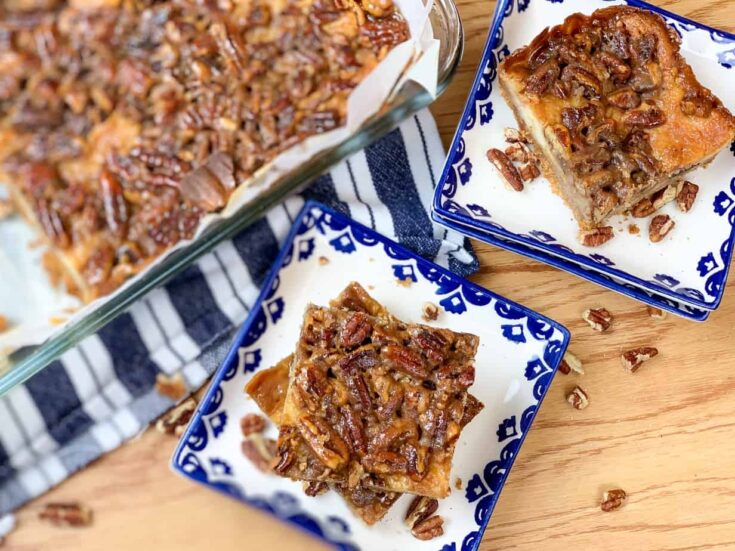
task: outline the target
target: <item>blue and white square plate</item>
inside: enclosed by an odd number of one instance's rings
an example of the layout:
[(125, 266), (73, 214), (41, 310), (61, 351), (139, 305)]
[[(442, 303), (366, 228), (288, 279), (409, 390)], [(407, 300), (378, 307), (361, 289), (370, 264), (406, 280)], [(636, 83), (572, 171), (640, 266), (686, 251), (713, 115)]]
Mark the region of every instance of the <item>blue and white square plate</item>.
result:
[[(545, 27), (562, 22), (569, 15), (576, 12), (589, 14), (599, 8), (625, 3), (661, 13), (682, 38), (681, 53), (692, 66), (699, 80), (721, 98), (729, 110), (735, 110), (735, 36), (710, 28), (637, 0), (499, 0), (482, 60), (435, 194), (433, 209), (439, 221), (445, 220), (474, 230), (480, 234), (516, 242), (536, 251), (539, 259), (566, 269), (554, 259), (561, 259), (584, 268), (592, 280), (596, 273), (608, 276), (594, 279), (602, 285), (624, 293), (621, 282), (699, 310), (713, 310), (721, 303), (735, 239), (735, 149), (721, 152), (710, 166), (692, 173), (688, 179), (700, 185), (699, 196), (689, 214), (681, 214), (672, 203), (661, 209), (676, 221), (676, 228), (661, 243), (651, 243), (648, 238), (648, 221), (617, 216), (611, 219), (617, 237), (600, 247), (592, 249), (581, 246), (577, 240), (578, 228), (571, 212), (542, 177), (520, 193), (508, 190), (485, 156), (490, 147), (505, 148), (504, 127), (518, 127), (514, 117), (495, 84), (497, 64), (515, 49), (528, 43)], [(627, 231), (628, 223), (636, 223), (642, 230), (636, 236)], [(500, 246), (501, 240), (484, 239)]]
[[(344, 549), (382, 550), (438, 549), (458, 551), (476, 550), (507, 476), (567, 346), (570, 334), (563, 326), (524, 307), (511, 302), (421, 258), (392, 241), (326, 207), (312, 202), (301, 212), (258, 299), (183, 436), (172, 459), (173, 470), (211, 488), (266, 511)], [(425, 543), (413, 538), (402, 522), (411, 497), (403, 496), (383, 520), (370, 528), (363, 524), (334, 492), (313, 498), (305, 496), (299, 483), (258, 471), (240, 452), (241, 435), (239, 421), (244, 414), (258, 411), (257, 405), (242, 392), (253, 373), (276, 363), (296, 347), (304, 309), (308, 303), (326, 304), (354, 279), (399, 318), (411, 322), (421, 322), (422, 305), (428, 301), (439, 305), (439, 318), (430, 324), (479, 335), (480, 344), (476, 360), (476, 380), (470, 390), (486, 407), (464, 430), (457, 445), (451, 476), (452, 494), (440, 503), (439, 513), (445, 518), (445, 536)], [(267, 435), (275, 437), (278, 431), (270, 425)], [(456, 477), (462, 480), (462, 489), (454, 489)]]

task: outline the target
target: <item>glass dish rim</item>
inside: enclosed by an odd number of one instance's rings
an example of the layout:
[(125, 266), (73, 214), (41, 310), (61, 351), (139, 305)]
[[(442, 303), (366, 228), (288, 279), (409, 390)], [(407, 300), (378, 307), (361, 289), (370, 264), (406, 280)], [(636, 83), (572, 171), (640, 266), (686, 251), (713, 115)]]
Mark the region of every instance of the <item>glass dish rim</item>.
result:
[(383, 108), (357, 131), (335, 146), (317, 155), (272, 185), (250, 203), (245, 205), (230, 217), (216, 223), (190, 244), (172, 253), (142, 276), (133, 280), (115, 296), (37, 346), (24, 348), (10, 355), (10, 363), (0, 375), (0, 397), (42, 370), (68, 350), (104, 326), (151, 290), (163, 284), (226, 239), (245, 229), (288, 195), (311, 181), (336, 163), (380, 138), (401, 121), (430, 104), (444, 92), (453, 78), (462, 57), (464, 45), (464, 32), (457, 8), (453, 0), (433, 0), (429, 17), (435, 37), (440, 40), (439, 61), (436, 96), (432, 98), (424, 89), (412, 82), (406, 83)]

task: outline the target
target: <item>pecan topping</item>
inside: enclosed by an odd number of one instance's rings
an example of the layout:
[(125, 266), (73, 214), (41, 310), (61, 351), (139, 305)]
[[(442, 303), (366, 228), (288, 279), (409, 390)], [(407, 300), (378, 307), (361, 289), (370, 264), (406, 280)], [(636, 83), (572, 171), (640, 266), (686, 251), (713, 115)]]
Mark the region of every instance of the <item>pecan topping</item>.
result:
[(424, 541), (430, 540), (443, 535), (443, 517), (436, 515), (416, 523), (411, 530), (412, 535), (418, 539)]
[(285, 444), (278, 447), (276, 454), (270, 464), (274, 472), (281, 475), (285, 474), (294, 462), (296, 458), (296, 454), (290, 448), (288, 445)]
[(323, 494), (327, 492), (329, 488), (325, 482), (321, 481), (304, 481), (303, 486), (303, 490), (306, 495), (310, 497), (315, 497)]
[(579, 240), (582, 245), (590, 247), (597, 247), (602, 245), (609, 241), (614, 237), (613, 229), (610, 225), (589, 230), (579, 231)]
[(412, 528), (418, 523), (432, 516), (438, 510), (438, 503), (437, 499), (421, 496), (416, 496), (410, 504), (404, 519), (404, 523), (407, 527)]
[(573, 407), (578, 410), (585, 409), (589, 404), (589, 400), (588, 396), (584, 390), (578, 386), (575, 386), (573, 390), (567, 395), (567, 402)]
[(380, 450), (364, 456), (362, 460), (362, 464), (368, 471), (379, 474), (404, 473), (408, 473), (408, 465), (407, 458), (399, 453), (388, 450)]
[(590, 326), (590, 327), (596, 331), (601, 332), (607, 331), (611, 327), (613, 320), (612, 314), (606, 308), (595, 308), (593, 309), (588, 309), (583, 312), (582, 317)]
[(297, 426), (302, 437), (322, 463), (331, 469), (336, 470), (343, 466), (349, 460), (350, 454), (349, 447), (334, 429), (327, 424), (325, 420), (314, 415), (304, 415), (299, 420)]
[(528, 143), (528, 139), (523, 131), (513, 128), (504, 128), (504, 133), (505, 141), (509, 143)]
[(414, 337), (415, 342), (422, 348), (427, 357), (433, 361), (438, 363), (444, 360), (446, 349), (449, 343), (442, 337), (440, 333), (427, 331), (419, 331)]
[(385, 348), (385, 353), (387, 357), (392, 363), (396, 369), (406, 374), (419, 379), (424, 379), (429, 375), (428, 368), (417, 354), (408, 348), (395, 345), (390, 345)]
[(247, 437), (255, 433), (261, 433), (265, 430), (266, 424), (264, 417), (256, 413), (249, 413), (242, 417), (240, 421), (240, 426), (242, 434)]
[(581, 360), (571, 352), (567, 351), (561, 361), (558, 368), (560, 372), (564, 374), (568, 374), (572, 371), (583, 376), (584, 372), (583, 367)]
[(647, 312), (650, 318), (656, 320), (662, 320), (666, 318), (667, 312), (659, 308), (651, 306), (647, 306)]
[(625, 87), (614, 91), (607, 96), (607, 101), (614, 106), (624, 110), (630, 110), (639, 107), (641, 103), (641, 97), (631, 88)]
[(437, 319), (439, 315), (439, 310), (438, 306), (430, 302), (425, 302), (422, 308), (422, 317), (426, 322), (438, 320)]
[(155, 427), (158, 432), (168, 434), (172, 434), (176, 436), (181, 436), (194, 413), (196, 409), (196, 402), (193, 398), (189, 398), (163, 415), (156, 423)]
[(682, 186), (676, 197), (677, 206), (681, 212), (686, 213), (690, 211), (697, 196), (699, 190), (699, 186), (686, 180)]
[(651, 242), (656, 243), (662, 241), (670, 231), (674, 228), (675, 224), (674, 220), (668, 215), (657, 215), (652, 220), (649, 227), (649, 238)]
[(276, 442), (272, 439), (266, 438), (260, 433), (256, 432), (249, 435), (241, 444), (241, 450), (244, 456), (250, 460), (256, 468), (262, 472), (267, 473), (276, 468), (272, 466), (276, 449)]
[(531, 94), (540, 95), (547, 91), (552, 84), (560, 76), (560, 69), (558, 63), (554, 60), (550, 60), (537, 67), (528, 78), (526, 82), (525, 92)]
[(163, 373), (158, 373), (156, 377), (155, 388), (157, 393), (174, 401), (178, 401), (184, 397), (189, 393), (184, 379), (181, 373), (178, 372), (172, 376), (169, 376)]
[(347, 321), (340, 334), (341, 344), (348, 348), (352, 348), (361, 344), (369, 337), (372, 332), (372, 327), (367, 320), (366, 315), (360, 312), (355, 312)]
[(564, 68), (561, 74), (561, 79), (566, 82), (573, 81), (584, 87), (594, 95), (592, 96), (600, 96), (602, 93), (602, 84), (598, 78), (594, 74), (579, 66), (569, 65)]
[(666, 121), (666, 116), (660, 109), (653, 107), (645, 110), (635, 110), (626, 112), (623, 116), (621, 120), (624, 124), (646, 128), (652, 128), (663, 125)]
[(640, 367), (642, 363), (658, 355), (658, 349), (654, 347), (638, 347), (624, 352), (621, 356), (621, 360), (623, 367), (631, 373), (635, 373)]
[(367, 443), (362, 421), (357, 412), (348, 407), (343, 407), (341, 411), (343, 426), (347, 441), (352, 449), (356, 452), (363, 454), (367, 453)]
[(92, 525), (93, 513), (89, 507), (78, 502), (71, 502), (69, 503), (51, 503), (45, 504), (39, 514), (39, 518), (50, 522), (57, 525), (80, 527)]
[(508, 156), (502, 151), (493, 148), (487, 151), (487, 157), (500, 173), (505, 183), (515, 191), (523, 191), (523, 181), (518, 171)]
[(621, 489), (613, 489), (604, 491), (601, 502), (601, 510), (605, 512), (610, 512), (619, 509), (627, 499), (627, 495), (625, 491)]

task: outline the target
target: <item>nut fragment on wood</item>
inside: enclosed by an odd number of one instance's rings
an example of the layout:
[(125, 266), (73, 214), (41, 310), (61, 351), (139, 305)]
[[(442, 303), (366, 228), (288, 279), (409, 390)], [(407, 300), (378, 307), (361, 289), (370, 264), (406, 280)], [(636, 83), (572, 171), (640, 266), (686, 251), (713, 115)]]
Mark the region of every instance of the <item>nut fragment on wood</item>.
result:
[(520, 166), (519, 173), (524, 182), (532, 181), (540, 176), (540, 171), (536, 164), (530, 162)]
[(656, 320), (662, 320), (666, 318), (667, 312), (659, 308), (648, 305), (647, 308), (647, 312), (650, 318)]
[(582, 317), (590, 326), (594, 330), (600, 332), (606, 331), (611, 327), (613, 320), (613, 316), (606, 308), (594, 308), (592, 309), (588, 309), (583, 312)]
[(250, 460), (256, 468), (265, 473), (271, 472), (271, 464), (276, 452), (276, 441), (270, 438), (266, 438), (260, 433), (253, 433), (241, 443), (241, 450), (244, 456)]
[(652, 220), (649, 227), (649, 238), (651, 242), (656, 243), (662, 241), (675, 226), (674, 220), (668, 215), (657, 215)]
[(440, 515), (435, 515), (426, 519), (416, 523), (411, 530), (412, 535), (418, 539), (423, 541), (427, 541), (443, 535), (443, 519)]
[(256, 413), (249, 413), (241, 418), (240, 423), (242, 433), (246, 438), (254, 433), (261, 433), (265, 430), (266, 424), (264, 417)]
[(169, 376), (163, 373), (158, 373), (156, 377), (155, 389), (157, 393), (170, 399), (177, 402), (186, 396), (189, 392), (184, 379), (181, 373), (177, 373), (173, 376)]
[(578, 237), (579, 241), (583, 246), (592, 247), (598, 247), (610, 241), (614, 236), (613, 228), (610, 226), (604, 226), (588, 230), (583, 230), (579, 232)]
[(178, 436), (182, 435), (196, 408), (196, 402), (193, 398), (189, 398), (177, 406), (171, 409), (157, 420), (155, 427), (158, 432)]
[(435, 321), (438, 317), (439, 313), (439, 309), (437, 305), (433, 303), (429, 302), (424, 302), (422, 309), (422, 318), (426, 321)]
[(503, 152), (497, 149), (493, 148), (487, 151), (487, 155), (488, 159), (499, 172), (501, 175), (505, 183), (512, 189), (519, 192), (524, 190), (523, 181), (521, 176), (509, 157)]
[(602, 511), (609, 512), (619, 509), (627, 499), (627, 493), (623, 490), (618, 488), (605, 491), (603, 494), (600, 506)]
[(696, 199), (699, 190), (699, 186), (686, 180), (681, 187), (676, 197), (677, 206), (681, 212), (686, 213), (690, 211)]
[(624, 352), (621, 356), (621, 362), (624, 368), (634, 374), (640, 367), (642, 363), (658, 355), (658, 349), (654, 347), (639, 347)]
[(326, 482), (320, 481), (304, 481), (302, 486), (305, 494), (310, 497), (315, 497), (323, 494), (327, 492), (329, 488)]
[(67, 503), (47, 503), (39, 513), (39, 518), (50, 522), (56, 525), (64, 526), (81, 527), (91, 525), (93, 518), (93, 513), (90, 508), (78, 502), (71, 502)]
[(524, 132), (518, 129), (509, 127), (504, 129), (504, 133), (505, 141), (509, 143), (528, 143), (528, 140)]
[(567, 351), (561, 361), (558, 368), (560, 372), (564, 374), (568, 374), (573, 371), (578, 374), (583, 375), (584, 373), (583, 366), (581, 360), (571, 352)]
[(567, 395), (567, 402), (573, 407), (578, 410), (585, 409), (589, 404), (589, 400), (588, 396), (584, 390), (580, 386), (575, 386), (573, 390)]
[(438, 500), (424, 496), (416, 496), (412, 501), (406, 513), (404, 520), (404, 524), (410, 528), (412, 528), (418, 523), (428, 518), (436, 512), (438, 508)]

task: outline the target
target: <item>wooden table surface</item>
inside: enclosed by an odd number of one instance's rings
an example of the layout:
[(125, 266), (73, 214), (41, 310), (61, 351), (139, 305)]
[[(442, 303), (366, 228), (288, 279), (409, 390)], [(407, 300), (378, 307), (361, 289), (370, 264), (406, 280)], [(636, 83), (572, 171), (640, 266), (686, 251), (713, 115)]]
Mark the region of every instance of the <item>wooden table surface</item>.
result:
[[(482, 551), (516, 549), (622, 549), (645, 550), (735, 549), (735, 290), (733, 279), (721, 307), (704, 325), (670, 316), (661, 322), (649, 320), (644, 305), (552, 268), (481, 243), (474, 243), (483, 267), (473, 280), (562, 322), (573, 332), (571, 350), (583, 360), (586, 372), (583, 377), (557, 375), (510, 475), (482, 543)], [(195, 549), (239, 550), (248, 549), (317, 550), (324, 546), (273, 519), (171, 474), (168, 464), (176, 440), (149, 430), (141, 437), (105, 457), (17, 513), (18, 527), (5, 544), (10, 549), (86, 550)], [(466, 35), (464, 60), (450, 88), (432, 107), (446, 146), (450, 142), (481, 52), (494, 4), (491, 0), (458, 0)], [(655, 3), (718, 28), (735, 31), (735, 2), (731, 0), (668, 0)], [(95, 524), (87, 529), (52, 528), (35, 519), (42, 502), (80, 500), (94, 508)], [(618, 360), (622, 349), (642, 345), (657, 345), (661, 354), (633, 376), (623, 371)], [(604, 304), (615, 316), (614, 331), (603, 334), (592, 332), (579, 316), (584, 307)], [(606, 515), (598, 507), (602, 487), (618, 485), (631, 495), (625, 508)], [(590, 407), (576, 412), (564, 401), (565, 391), (579, 383), (590, 395)]]

